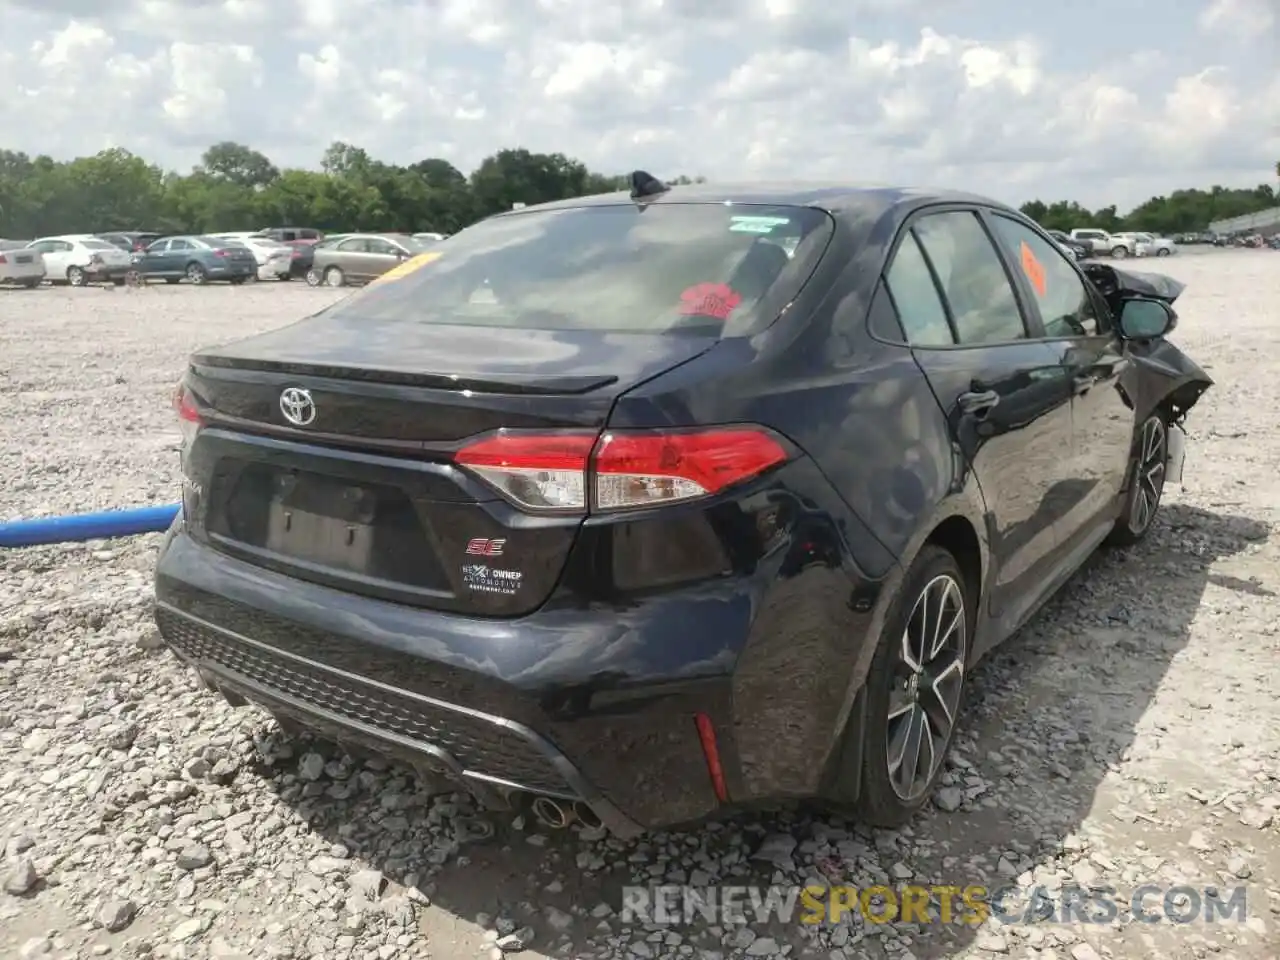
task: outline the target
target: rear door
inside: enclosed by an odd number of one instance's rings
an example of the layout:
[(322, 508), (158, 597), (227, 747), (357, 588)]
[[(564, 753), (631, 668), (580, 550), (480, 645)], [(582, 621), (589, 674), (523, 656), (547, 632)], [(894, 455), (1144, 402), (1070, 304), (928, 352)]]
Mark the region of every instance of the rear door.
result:
[(365, 280), (365, 261), (368, 255), (368, 238), (361, 236), (347, 238), (339, 243), (333, 248), (332, 258), (335, 264), (341, 268), (348, 278), (355, 280)]
[(988, 218), (1022, 287), (1043, 328), (1045, 341), (1054, 350), (1070, 381), (1073, 395), (1069, 478), (1063, 486), (1061, 532), (1064, 543), (1088, 536), (1101, 523), (1110, 524), (1125, 480), (1135, 424), (1133, 406), (1122, 385), (1122, 375), (1132, 361), (1113, 330), (1110, 312), (1102, 297), (1070, 260), (1029, 226), (1010, 217), (994, 213)]
[(915, 357), (950, 422), (954, 438), (974, 470), (988, 509), (988, 535), (993, 558), (988, 609), (992, 617), (1017, 619), (1034, 599), (1045, 573), (1058, 554), (1056, 487), (1066, 476), (1063, 453), (1071, 443), (1070, 393), (1056, 352), (1033, 335), (1012, 280), (976, 209), (947, 208), (925, 213), (911, 220), (886, 274), (886, 282)]

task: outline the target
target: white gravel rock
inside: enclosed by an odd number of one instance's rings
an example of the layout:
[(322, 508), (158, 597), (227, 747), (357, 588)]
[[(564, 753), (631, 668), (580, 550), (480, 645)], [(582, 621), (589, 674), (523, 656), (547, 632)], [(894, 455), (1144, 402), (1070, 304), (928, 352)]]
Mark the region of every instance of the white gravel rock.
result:
[[(119, 956), (128, 960), (464, 960), (519, 952), (534, 957), (724, 960), (744, 956), (882, 960), (932, 956), (1093, 960), (1154, 956), (1272, 960), (1280, 897), (1280, 541), (1280, 440), (1275, 411), (1280, 409), (1280, 256), (1234, 251), (1139, 264), (1186, 280), (1175, 340), (1219, 381), (1190, 419), (1186, 489), (1169, 491), (1161, 521), (1142, 547), (1100, 554), (1025, 629), (972, 674), (966, 715), (932, 807), (898, 832), (797, 811), (758, 815), (626, 843), (583, 829), (546, 835), (527, 818), (491, 815), (390, 763), (349, 759), (323, 743), (293, 740), (259, 713), (235, 710), (202, 689), (162, 648), (150, 617), (156, 536), (0, 553), (0, 958)], [(190, 349), (280, 325), (333, 300), (340, 292), (266, 283), (237, 288), (156, 287), (140, 291), (48, 290), (5, 296), (0, 335), (0, 518), (174, 501), (177, 436), (168, 399)], [(746, 923), (667, 927), (623, 918), (618, 885), (936, 884), (1039, 887), (1051, 909), (1079, 882), (1130, 892), (1145, 884), (1250, 889), (1245, 924), (1040, 923), (995, 925)]]

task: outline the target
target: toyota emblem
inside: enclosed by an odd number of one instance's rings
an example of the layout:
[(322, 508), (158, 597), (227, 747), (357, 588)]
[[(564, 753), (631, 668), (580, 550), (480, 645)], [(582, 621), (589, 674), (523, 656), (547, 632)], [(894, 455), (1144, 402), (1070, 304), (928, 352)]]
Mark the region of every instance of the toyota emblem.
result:
[(282, 392), (279, 402), (280, 408), (286, 420), (297, 426), (306, 426), (314, 421), (316, 413), (315, 403), (309, 390), (295, 387), (289, 387)]

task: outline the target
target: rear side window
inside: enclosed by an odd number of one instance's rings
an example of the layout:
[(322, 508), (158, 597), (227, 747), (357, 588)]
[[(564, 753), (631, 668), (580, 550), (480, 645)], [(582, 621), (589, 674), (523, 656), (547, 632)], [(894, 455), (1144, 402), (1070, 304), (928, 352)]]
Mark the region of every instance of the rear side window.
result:
[(909, 230), (904, 237), (886, 274), (886, 283), (908, 342), (918, 346), (949, 346), (955, 343), (945, 310), (928, 265), (913, 234)]
[[(1100, 332), (1100, 324), (1094, 302), (1083, 280), (1058, 250), (1029, 228), (1007, 217), (997, 215), (991, 218), (995, 231), (1004, 245), (1009, 258), (1024, 275), (1038, 305), (1047, 337), (1095, 336)], [(1105, 319), (1101, 325), (1102, 332), (1106, 332)]]
[(1026, 328), (1016, 296), (996, 248), (975, 213), (958, 211), (924, 216), (915, 222), (914, 229), (938, 279), (955, 324), (958, 342), (963, 346), (1007, 342), (1026, 338)]
[(657, 203), (642, 208), (630, 203), (529, 211), (490, 218), (429, 247), (392, 280), (374, 284), (325, 311), (358, 320), (555, 330), (731, 336), (748, 334), (772, 322), (813, 273), (835, 228), (829, 215), (817, 209), (784, 205), (762, 205)]

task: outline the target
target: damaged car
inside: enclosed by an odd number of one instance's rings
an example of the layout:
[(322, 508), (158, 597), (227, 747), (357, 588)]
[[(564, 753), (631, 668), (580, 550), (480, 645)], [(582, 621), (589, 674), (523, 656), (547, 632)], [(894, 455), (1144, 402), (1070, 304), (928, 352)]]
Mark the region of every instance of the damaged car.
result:
[(163, 639), (209, 688), (356, 752), (372, 751), (447, 778), (488, 809), (528, 807), (548, 829), (577, 822), (628, 836), (776, 801), (815, 800), (881, 826), (905, 824), (935, 790), (974, 664), (1021, 627), (1098, 547), (1136, 545), (1156, 523), (1166, 485), (1180, 482), (1187, 444), (1182, 424), (1212, 380), (1169, 341), (1181, 286), (1168, 278), (1076, 261), (1018, 210), (972, 194), (845, 186), (673, 186), (637, 171), (630, 191), (504, 211), (437, 243), (378, 282), (288, 326), (191, 355), (174, 403), (182, 431), (183, 507), (163, 543), (156, 573), (156, 617)]

